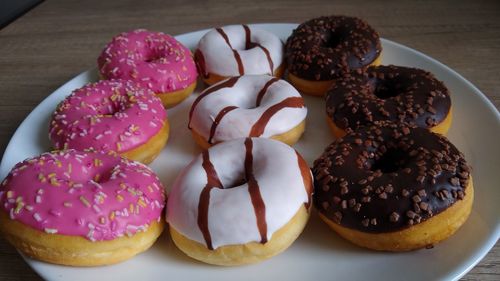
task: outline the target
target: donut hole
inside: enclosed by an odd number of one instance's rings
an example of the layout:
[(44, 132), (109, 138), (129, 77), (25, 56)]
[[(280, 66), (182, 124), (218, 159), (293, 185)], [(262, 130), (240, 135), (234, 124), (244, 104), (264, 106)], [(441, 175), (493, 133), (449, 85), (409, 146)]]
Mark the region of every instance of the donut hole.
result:
[(117, 113), (123, 111), (124, 109), (122, 104), (118, 102), (113, 102), (106, 105), (102, 104), (94, 105), (97, 117), (112, 117)]
[(242, 185), (246, 183), (247, 183), (247, 179), (246, 179), (243, 174), (243, 177), (239, 177), (237, 178), (233, 181), (229, 183), (227, 187), (224, 187), (224, 189), (229, 189), (237, 187)]
[(342, 41), (342, 37), (343, 37), (342, 33), (338, 32), (331, 31), (333, 32), (328, 32), (324, 37), (322, 46), (325, 48), (335, 49), (338, 45), (339, 46)]
[(248, 42), (242, 41), (244, 42), (235, 42), (235, 43), (232, 47), (233, 50), (241, 52), (245, 51), (249, 51), (255, 49), (255, 48), (259, 48), (263, 45), (261, 43), (257, 42), (250, 41)]
[(322, 47), (325, 48), (330, 49), (334, 49), (339, 48), (341, 44), (346, 42), (349, 35), (350, 29), (348, 29), (341, 27), (337, 27), (337, 28), (327, 31), (323, 34), (322, 41)]
[[(82, 168), (87, 171), (83, 173), (73, 173), (71, 181), (78, 184), (83, 184), (85, 185), (91, 181), (99, 184), (103, 184), (109, 181), (111, 177), (112, 170), (109, 166), (105, 165), (97, 167), (95, 165), (102, 165), (96, 158), (92, 161), (88, 161), (87, 163), (82, 163)], [(77, 166), (72, 168), (77, 169)]]
[(144, 62), (149, 63), (154, 63), (159, 62), (164, 58), (164, 54), (161, 52), (156, 50), (152, 50), (149, 52), (145, 52), (143, 59)]
[(239, 171), (233, 171), (233, 173), (229, 175), (225, 175), (225, 177), (221, 178), (223, 185), (223, 189), (230, 189), (239, 187), (248, 183), (248, 172), (244, 167), (240, 167), (242, 168), (237, 170)]
[(378, 79), (374, 79), (372, 82), (373, 91), (374, 95), (380, 99), (389, 99), (400, 95), (409, 91), (408, 86), (412, 84), (410, 81), (406, 81), (400, 77), (395, 77), (393, 78), (387, 78), (383, 80)]
[(249, 50), (254, 48), (258, 46), (259, 46), (259, 44), (254, 42), (250, 42), (252, 41), (249, 42), (245, 45), (243, 50)]
[(379, 170), (383, 173), (393, 173), (405, 168), (408, 161), (408, 156), (406, 152), (400, 149), (394, 148), (389, 148), (386, 152), (381, 155), (372, 162), (370, 170), (374, 171)]

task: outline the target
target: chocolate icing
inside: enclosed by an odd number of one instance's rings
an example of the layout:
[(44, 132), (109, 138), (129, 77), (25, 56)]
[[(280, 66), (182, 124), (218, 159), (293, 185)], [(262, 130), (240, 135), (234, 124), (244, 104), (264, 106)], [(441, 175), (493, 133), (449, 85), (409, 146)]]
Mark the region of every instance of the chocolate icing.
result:
[(233, 54), (238, 66), (238, 69), (240, 76), (245, 74), (243, 63), (239, 54), (237, 50), (233, 48), (231, 44), (227, 35), (222, 28), (216, 28), (216, 30), (224, 39), (226, 43), (232, 50)]
[(253, 143), (251, 138), (246, 138), (244, 143), (246, 152), (244, 166), (245, 164), (245, 175), (248, 185), (248, 189), (253, 207), (255, 212), (257, 224), (258, 229), (261, 236), (261, 241), (259, 242), (263, 244), (268, 241), (267, 234), (266, 207), (262, 198), (257, 180), (255, 178), (253, 171)]
[(217, 114), (217, 115), (213, 122), (210, 130), (210, 134), (208, 139), (208, 143), (211, 144), (212, 144), (212, 140), (216, 131), (217, 128), (220, 122), (225, 115), (231, 111), (238, 108), (237, 106), (228, 106), (224, 108)]
[(452, 143), (442, 136), (422, 128), (387, 122), (382, 122), (377, 125), (371, 125), (350, 133), (328, 146), (320, 158), (315, 161), (313, 171), (315, 182), (315, 205), (320, 212), (333, 221), (345, 227), (371, 233), (380, 233), (397, 231), (422, 222), (443, 211), (465, 196), (470, 174), (470, 169), (463, 156)]
[(273, 78), (269, 80), (259, 92), (257, 96), (256, 103), (255, 107), (259, 107), (263, 98), (267, 92), (268, 88), (274, 83), (279, 81), (279, 78), (273, 77)]
[(238, 81), (239, 77), (232, 77), (212, 86), (211, 87), (206, 89), (203, 93), (199, 95), (193, 103), (189, 112), (189, 117), (188, 128), (191, 129), (191, 123), (192, 117), (194, 110), (199, 102), (206, 96), (223, 88), (229, 88), (233, 87), (236, 83)]
[[(307, 194), (312, 194), (312, 180), (311, 171), (307, 163), (297, 151), (295, 151), (297, 156), (298, 162), (298, 164)], [(307, 202), (304, 203), (305, 209), (310, 210), (311, 201), (311, 197), (309, 197)]]
[(381, 45), (378, 33), (364, 21), (355, 17), (337, 16), (328, 16), (312, 19), (303, 23), (296, 28), (286, 42), (285, 53), (285, 59), (287, 63), (289, 72), (303, 79), (318, 81), (331, 80), (335, 79), (353, 70), (366, 67), (374, 61), (381, 54)]
[(389, 65), (391, 66), (371, 66), (364, 72), (354, 72), (339, 79), (331, 90), (326, 95), (326, 110), (329, 117), (338, 127), (346, 131), (355, 130), (359, 127), (377, 121), (389, 121), (406, 122), (425, 128), (433, 127), (445, 119), (451, 107), (451, 101), (449, 92), (445, 85), (430, 73), (420, 69)]
[(250, 28), (246, 25), (242, 25), (245, 31), (245, 46), (246, 50), (253, 49), (251, 48), (257, 47), (261, 49), (264, 53), (268, 62), (270, 69), (270, 75), (274, 75), (274, 64), (271, 57), (269, 50), (260, 44), (255, 42), (251, 42), (251, 32)]
[(252, 127), (249, 136), (255, 137), (259, 137), (263, 134), (266, 127), (270, 119), (278, 112), (282, 109), (290, 107), (295, 108), (299, 108), (304, 107), (304, 102), (302, 97), (289, 97), (279, 103), (272, 106), (267, 109)]
[(208, 249), (213, 250), (211, 236), (208, 225), (208, 213), (210, 201), (210, 193), (213, 188), (224, 188), (213, 165), (210, 160), (208, 151), (203, 151), (202, 156), (203, 160), (202, 165), (207, 175), (207, 184), (203, 189), (200, 195), (198, 210), (198, 225), (202, 233), (207, 245)]
[(197, 69), (200, 75), (205, 79), (209, 77), (209, 74), (206, 68), (206, 64), (204, 55), (203, 54), (200, 50), (196, 50), (194, 56), (195, 61)]

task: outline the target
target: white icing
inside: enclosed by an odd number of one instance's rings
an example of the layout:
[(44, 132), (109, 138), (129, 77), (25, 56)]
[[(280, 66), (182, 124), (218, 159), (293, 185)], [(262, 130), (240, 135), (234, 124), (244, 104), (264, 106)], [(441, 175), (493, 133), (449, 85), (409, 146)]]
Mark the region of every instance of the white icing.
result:
[[(266, 54), (261, 48), (257, 47), (245, 50), (245, 45), (246, 35), (243, 25), (229, 25), (221, 28), (227, 35), (233, 49), (228, 44), (220, 33), (215, 29), (213, 29), (203, 36), (198, 44), (198, 49), (204, 55), (206, 71), (212, 73), (225, 77), (234, 76), (239, 76), (238, 64), (234, 56), (233, 50), (237, 50), (241, 58), (244, 69), (244, 74), (271, 74), (269, 63)], [(273, 64), (273, 72), (282, 64), (284, 47), (282, 41), (275, 35), (267, 31), (248, 26), (251, 32), (251, 42), (258, 43), (268, 50)]]
[[(245, 149), (244, 138), (228, 141), (212, 147), (208, 151), (210, 159), (224, 187), (231, 187), (227, 189), (213, 188), (210, 193), (210, 199), (208, 215), (208, 225), (214, 250), (219, 246), (260, 242), (261, 238), (247, 183), (232, 188), (235, 183), (242, 179), (244, 174)], [(253, 146), (253, 169), (265, 207), (265, 214), (267, 225), (267, 237), (269, 241), (275, 232), (289, 222), (303, 204), (309, 201), (310, 194), (306, 191), (295, 150), (287, 145), (277, 141), (261, 138), (252, 138)], [(201, 192), (207, 183), (207, 175), (202, 166), (202, 156), (199, 155), (183, 170), (174, 183), (167, 204), (167, 213), (166, 218), (171, 227), (188, 238), (206, 245), (203, 235), (197, 223), (198, 215), (198, 206)]]
[[(191, 127), (199, 134), (208, 140), (213, 122), (220, 111), (228, 106), (237, 106), (238, 108), (229, 112), (222, 118), (217, 126), (215, 133), (212, 139), (212, 143), (220, 142), (243, 137), (249, 136), (252, 127), (259, 119), (268, 108), (290, 97), (301, 97), (300, 93), (286, 81), (282, 80), (275, 82), (268, 88), (266, 93), (263, 98), (259, 107), (255, 107), (258, 94), (267, 82), (274, 77), (266, 75), (245, 75), (240, 77), (235, 85), (230, 88), (223, 88), (208, 95), (201, 99), (194, 109), (191, 122)], [(261, 137), (267, 138), (287, 132), (301, 123), (306, 118), (307, 112), (306, 106), (299, 108), (284, 108), (277, 112), (269, 121)]]

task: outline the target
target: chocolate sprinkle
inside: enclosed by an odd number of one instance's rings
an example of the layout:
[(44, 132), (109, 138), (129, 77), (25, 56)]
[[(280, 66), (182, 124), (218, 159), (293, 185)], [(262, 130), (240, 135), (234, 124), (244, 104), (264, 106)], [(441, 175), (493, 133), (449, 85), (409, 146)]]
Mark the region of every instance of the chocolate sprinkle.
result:
[(397, 222), (399, 220), (400, 216), (398, 213), (394, 212), (392, 212), (390, 216), (390, 221), (393, 222)]
[[(470, 169), (461, 153), (444, 137), (422, 128), (398, 123), (380, 122), (380, 123), (361, 128), (332, 143), (314, 163), (313, 172), (315, 179), (315, 204), (320, 212), (333, 221), (337, 221), (340, 213), (342, 226), (371, 233), (380, 233), (397, 231), (422, 222), (443, 211), (465, 196), (470, 175)], [(328, 181), (329, 188), (325, 189), (320, 178), (330, 177), (337, 180)], [(322, 202), (329, 202), (330, 207), (324, 211), (322, 207)], [(363, 140), (363, 145), (356, 145), (356, 139)], [(334, 166), (335, 161), (344, 162), (341, 166)], [(350, 152), (345, 155), (345, 150)]]

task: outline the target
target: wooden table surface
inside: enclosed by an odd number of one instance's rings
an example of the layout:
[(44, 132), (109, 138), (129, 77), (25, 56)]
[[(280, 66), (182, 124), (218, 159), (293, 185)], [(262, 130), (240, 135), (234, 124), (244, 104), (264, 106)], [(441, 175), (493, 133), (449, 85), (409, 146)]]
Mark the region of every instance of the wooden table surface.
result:
[[(490, 1), (337, 1), (264, 0), (242, 1), (177, 0), (165, 1), (104, 1), (52, 0), (43, 3), (0, 31), (0, 156), (2, 156), (8, 142), (17, 127), (36, 105), (61, 85), (83, 71), (95, 67), (96, 58), (106, 42), (117, 33), (141, 27), (153, 30), (160, 30), (173, 35), (221, 25), (243, 23), (290, 22), (298, 23), (316, 16), (334, 14), (354, 15), (367, 20), (382, 36), (421, 51), (451, 67), (477, 86), (499, 109), (500, 105), (500, 2), (494, 0)], [(0, 280), (42, 280), (4, 240), (0, 239)], [(487, 256), (465, 276), (462, 280), (500, 280), (500, 247), (498, 243)]]

